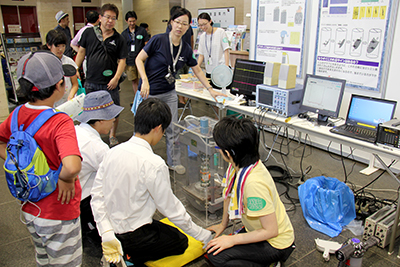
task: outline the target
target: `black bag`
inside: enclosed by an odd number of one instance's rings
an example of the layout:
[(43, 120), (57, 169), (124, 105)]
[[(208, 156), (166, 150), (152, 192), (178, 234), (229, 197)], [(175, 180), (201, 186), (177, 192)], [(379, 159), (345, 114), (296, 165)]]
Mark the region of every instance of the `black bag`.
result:
[[(110, 58), (111, 62), (113, 62), (112, 61), (107, 50), (103, 41), (102, 34), (101, 36), (101, 31), (97, 30), (99, 29), (99, 26), (95, 26), (94, 29), (95, 34), (97, 38), (101, 43), (102, 47), (103, 47), (108, 58)], [(118, 83), (118, 85), (122, 83), (127, 77), (127, 74), (124, 72), (123, 72), (120, 77)]]
[(118, 84), (121, 84), (127, 77), (127, 75), (124, 71), (120, 77), (119, 82), (118, 80)]

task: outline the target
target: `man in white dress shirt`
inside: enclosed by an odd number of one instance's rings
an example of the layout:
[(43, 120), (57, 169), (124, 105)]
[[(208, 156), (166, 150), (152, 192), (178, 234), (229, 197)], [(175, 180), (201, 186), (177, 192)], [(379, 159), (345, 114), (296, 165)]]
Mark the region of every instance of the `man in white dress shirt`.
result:
[(171, 113), (169, 107), (163, 102), (156, 98), (148, 98), (139, 105), (135, 118), (135, 133), (130, 140), (114, 147), (108, 151), (97, 173), (91, 192), (92, 199), (91, 204), (97, 227), (102, 238), (103, 254), (108, 262), (119, 262), (124, 250), (136, 267), (149, 260), (156, 260), (167, 256), (183, 254), (188, 246), (188, 238), (177, 229), (152, 219), (156, 209), (185, 232), (206, 245), (211, 238), (211, 232), (200, 227), (194, 223), (183, 205), (172, 192), (168, 168), (164, 160), (153, 152), (151, 146), (158, 144), (171, 120)]
[(82, 166), (79, 176), (82, 189), (82, 198), (80, 206), (81, 210), (81, 218), (82, 234), (100, 245), (101, 240), (96, 229), (96, 225), (92, 213), (90, 206), (90, 202), (91, 198), (90, 193), (99, 166), (109, 148), (107, 144), (101, 139), (101, 134), (108, 134), (116, 117), (124, 108), (114, 104), (110, 95), (107, 91), (97, 91), (85, 96), (83, 111), (76, 119), (82, 123), (75, 127), (79, 148), (83, 159)]

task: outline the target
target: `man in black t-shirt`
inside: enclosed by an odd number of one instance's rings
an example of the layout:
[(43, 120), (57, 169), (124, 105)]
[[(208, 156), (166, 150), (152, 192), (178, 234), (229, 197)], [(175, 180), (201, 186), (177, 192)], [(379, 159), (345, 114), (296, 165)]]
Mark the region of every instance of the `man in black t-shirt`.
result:
[[(102, 6), (100, 13), (100, 24), (91, 28), (85, 29), (79, 42), (79, 48), (76, 60), (78, 67), (80, 67), (85, 57), (87, 61), (87, 72), (85, 86), (86, 93), (102, 90), (108, 90), (115, 104), (120, 106), (119, 91), (119, 86), (118, 82), (126, 66), (127, 49), (125, 40), (114, 28), (119, 12), (117, 7), (113, 4), (106, 4)], [(111, 147), (119, 143), (115, 135), (118, 124), (118, 118), (115, 119), (113, 127), (110, 132), (109, 137)]]
[(132, 85), (135, 96), (138, 89), (138, 85), (140, 77), (136, 67), (135, 61), (138, 54), (149, 40), (148, 32), (143, 28), (136, 25), (137, 17), (136, 13), (134, 11), (130, 11), (125, 14), (125, 19), (128, 25), (128, 27), (120, 34), (125, 38), (127, 45), (127, 50), (128, 56), (126, 62), (126, 71), (128, 80), (132, 81)]

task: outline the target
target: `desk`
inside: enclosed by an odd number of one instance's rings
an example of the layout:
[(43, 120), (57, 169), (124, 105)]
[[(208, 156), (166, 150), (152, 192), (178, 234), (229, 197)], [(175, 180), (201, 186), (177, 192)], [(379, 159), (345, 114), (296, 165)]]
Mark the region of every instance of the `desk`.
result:
[[(393, 159), (400, 159), (400, 150), (392, 148), (380, 146), (352, 138), (332, 133), (329, 131), (330, 127), (322, 126), (311, 126), (310, 122), (297, 118), (298, 117), (293, 118), (287, 122), (285, 122), (286, 118), (270, 112), (264, 113), (263, 114), (264, 121), (273, 123), (299, 131), (299, 132), (319, 137), (323, 139), (342, 144), (365, 151), (373, 155), (385, 168), (390, 175), (400, 184), (400, 182), (390, 169), (386, 165), (381, 158), (381, 156), (387, 157)], [(186, 89), (181, 87), (178, 80), (176, 87), (177, 94), (187, 97), (187, 98), (199, 100), (218, 107), (222, 110), (226, 108), (252, 117), (260, 114), (255, 107), (242, 106), (238, 104), (227, 103), (224, 105), (216, 102), (206, 90), (200, 91), (201, 90)], [(396, 231), (392, 231), (392, 235), (390, 240), (389, 253), (393, 253), (394, 243), (396, 236)], [(400, 204), (397, 205), (396, 217), (394, 225), (398, 225), (400, 210)]]
[[(322, 126), (311, 126), (310, 122), (294, 117), (289, 121), (285, 123), (286, 117), (279, 116), (272, 112), (263, 113), (264, 120), (268, 122), (273, 122), (276, 124), (291, 128), (300, 132), (322, 138), (331, 141), (357, 148), (372, 154), (377, 154), (391, 158), (395, 158), (400, 160), (400, 150), (388, 147), (378, 146), (372, 143), (365, 142), (360, 140), (332, 133), (329, 131), (330, 127)], [(227, 103), (224, 105), (221, 103), (217, 103), (206, 90), (198, 90), (188, 89), (181, 87), (179, 81), (176, 83), (176, 90), (177, 94), (192, 99), (202, 101), (208, 104), (214, 105), (222, 109), (228, 109), (252, 117), (260, 114), (256, 108), (257, 107), (242, 106), (238, 104)]]

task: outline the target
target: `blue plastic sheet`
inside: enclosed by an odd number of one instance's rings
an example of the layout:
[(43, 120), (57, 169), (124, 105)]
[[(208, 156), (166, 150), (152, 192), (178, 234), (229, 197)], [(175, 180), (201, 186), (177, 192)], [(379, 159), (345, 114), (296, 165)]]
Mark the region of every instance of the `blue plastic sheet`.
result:
[(335, 237), (341, 233), (343, 227), (352, 221), (356, 216), (354, 197), (353, 193), (347, 185), (335, 178), (320, 176), (309, 179), (303, 184), (299, 186), (298, 191), (300, 201), (304, 216), (310, 227), (331, 237)]

